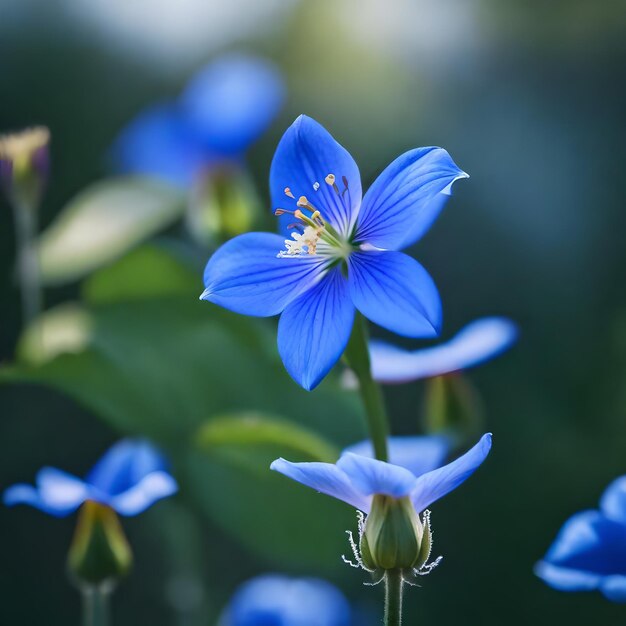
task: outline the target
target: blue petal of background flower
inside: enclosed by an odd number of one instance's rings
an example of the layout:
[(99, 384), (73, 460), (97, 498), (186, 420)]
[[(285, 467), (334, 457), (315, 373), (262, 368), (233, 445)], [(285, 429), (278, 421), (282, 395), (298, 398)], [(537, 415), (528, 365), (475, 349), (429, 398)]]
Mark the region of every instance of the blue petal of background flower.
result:
[[(416, 476), (426, 473), (442, 466), (451, 449), (451, 443), (448, 437), (441, 435), (431, 435), (427, 436), (401, 436), (389, 437), (387, 441), (389, 460), (391, 464), (406, 468)], [(371, 458), (375, 458), (372, 441), (368, 439), (345, 448), (343, 453), (351, 453)]]
[(218, 58), (203, 69), (189, 82), (180, 99), (181, 111), (189, 126), (209, 152), (223, 156), (236, 156), (244, 153), (268, 127), (279, 111), (285, 95), (283, 80), (277, 68), (270, 62), (259, 57), (234, 53)]
[(38, 472), (35, 487), (25, 484), (17, 484), (4, 491), (3, 500), (6, 505), (27, 504), (55, 516), (61, 517), (71, 513), (87, 500), (93, 500), (109, 506), (122, 515), (131, 516), (140, 513), (159, 500), (175, 493), (178, 489), (176, 482), (166, 469), (166, 461), (152, 445), (144, 441), (122, 440), (109, 449), (93, 468), (84, 481), (65, 472), (52, 468), (44, 468)]
[(573, 515), (563, 526), (543, 559), (535, 566), (535, 574), (556, 590), (573, 592), (599, 590), (607, 599), (616, 602), (626, 602), (626, 520), (623, 516), (624, 506), (624, 487), (626, 480), (625, 475), (612, 482), (602, 495), (600, 510), (588, 510)]
[(372, 372), (374, 379), (382, 383), (397, 384), (447, 374), (466, 369), (495, 357), (513, 345), (518, 335), (517, 326), (510, 320), (500, 317), (490, 317), (477, 320), (467, 325), (448, 342), (432, 347), (412, 351), (406, 350), (383, 341), (376, 340), (370, 341), (370, 352)]
[(112, 157), (117, 171), (157, 176), (178, 185), (189, 186), (202, 172), (223, 161), (239, 160), (248, 148), (266, 129), (279, 111), (284, 95), (284, 87), (280, 73), (270, 62), (260, 58), (238, 54), (231, 54), (217, 59), (200, 71), (189, 83), (178, 101), (150, 107), (140, 114), (121, 132), (112, 149)]
[(338, 589), (324, 580), (313, 578), (291, 578), (276, 574), (267, 574), (250, 580), (239, 587), (233, 596), (220, 621), (220, 626), (348, 626), (351, 622), (351, 609), (346, 599)]

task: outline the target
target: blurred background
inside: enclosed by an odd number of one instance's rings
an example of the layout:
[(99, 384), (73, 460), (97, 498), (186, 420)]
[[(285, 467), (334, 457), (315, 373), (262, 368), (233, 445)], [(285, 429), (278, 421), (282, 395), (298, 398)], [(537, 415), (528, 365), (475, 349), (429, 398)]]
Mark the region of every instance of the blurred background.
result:
[[(520, 323), (521, 339), (512, 352), (467, 374), (484, 401), (486, 426), (495, 435), (489, 462), (464, 487), (434, 506), (435, 553), (445, 555), (442, 565), (417, 588), (407, 591), (407, 623), (480, 624), (618, 623), (625, 610), (595, 594), (565, 595), (547, 588), (531, 571), (568, 515), (594, 505), (608, 481), (626, 471), (626, 368), (625, 123), (626, 6), (620, 1), (423, 0), (266, 1), (67, 0), (0, 2), (0, 132), (43, 123), (51, 129), (51, 180), (39, 216), (44, 231), (83, 188), (111, 176), (111, 145), (122, 128), (151, 102), (174, 99), (197, 70), (224, 51), (243, 51), (271, 59), (283, 73), (287, 89), (283, 110), (246, 157), (261, 205), (269, 210), (267, 180), (272, 154), (282, 133), (298, 114), (305, 113), (320, 121), (356, 157), (365, 188), (392, 159), (412, 146), (443, 145), (471, 178), (456, 185), (454, 196), (430, 232), (411, 251), (432, 274), (444, 299), (444, 339), (479, 315), (506, 315)], [(180, 220), (169, 220), (90, 270), (64, 280), (51, 280), (44, 293), (47, 310), (62, 305), (60, 323), (70, 333), (52, 353), (32, 356), (21, 334), (12, 211), (0, 200), (0, 355), (4, 372), (0, 389), (0, 487), (32, 478), (41, 465), (55, 465), (81, 476), (121, 434), (149, 435), (171, 455), (181, 494), (124, 523), (135, 552), (135, 571), (114, 596), (114, 624), (210, 625), (238, 583), (264, 570), (322, 576), (337, 584), (364, 615), (362, 623), (378, 623), (383, 588), (362, 587), (362, 574), (343, 565), (338, 556), (346, 550), (344, 530), (356, 526), (351, 509), (266, 472), (268, 457), (299, 457), (287, 444), (252, 451), (210, 429), (217, 416), (258, 409), (324, 437), (338, 449), (365, 434), (357, 396), (342, 390), (335, 375), (309, 396), (286, 376), (276, 354), (274, 320), (248, 320), (199, 301), (202, 267), (212, 248), (189, 243)], [(80, 614), (77, 594), (62, 574), (75, 519), (54, 520), (32, 509), (0, 510), (2, 546), (0, 624), (75, 624)], [(387, 388), (396, 433), (411, 434), (419, 430), (424, 384)]]

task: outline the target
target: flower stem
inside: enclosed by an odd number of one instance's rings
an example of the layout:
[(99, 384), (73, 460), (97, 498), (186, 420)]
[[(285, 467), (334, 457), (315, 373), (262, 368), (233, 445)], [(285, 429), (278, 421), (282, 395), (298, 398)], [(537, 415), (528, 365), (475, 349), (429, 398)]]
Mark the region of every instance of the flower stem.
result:
[(345, 353), (348, 364), (358, 378), (360, 394), (365, 407), (368, 422), (368, 426), (376, 458), (386, 462), (388, 458), (387, 445), (387, 439), (389, 431), (389, 426), (381, 388), (372, 377), (368, 346), (368, 335), (365, 317), (357, 313), (349, 343)]
[(81, 586), (81, 590), (83, 602), (83, 626), (109, 626), (109, 601), (112, 588), (109, 584), (104, 583), (97, 585), (91, 585)]
[(35, 241), (37, 226), (36, 212), (33, 207), (22, 205), (14, 201), (14, 207), (17, 254), (17, 270), (21, 293), (23, 322), (25, 327), (36, 318), (41, 311), (42, 303), (39, 270), (39, 263)]
[(384, 626), (400, 626), (402, 622), (402, 612), (403, 584), (402, 571), (397, 568), (392, 570), (387, 570), (385, 576), (385, 593)]

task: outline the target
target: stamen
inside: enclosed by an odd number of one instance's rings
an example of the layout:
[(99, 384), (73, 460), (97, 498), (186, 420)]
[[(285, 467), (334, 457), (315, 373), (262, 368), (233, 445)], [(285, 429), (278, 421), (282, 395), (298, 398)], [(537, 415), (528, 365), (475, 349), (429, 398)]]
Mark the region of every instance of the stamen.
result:
[(302, 197), (301, 195), (297, 201), (297, 206), (303, 208), (307, 207), (308, 205), (308, 199), (303, 195)]
[(336, 184), (336, 178), (334, 174), (329, 174), (325, 177), (325, 181), (330, 187), (331, 185), (337, 195), (341, 195), (340, 194), (339, 190)]
[(288, 186), (284, 190), (285, 195), (293, 199), (295, 199), (295, 197)]

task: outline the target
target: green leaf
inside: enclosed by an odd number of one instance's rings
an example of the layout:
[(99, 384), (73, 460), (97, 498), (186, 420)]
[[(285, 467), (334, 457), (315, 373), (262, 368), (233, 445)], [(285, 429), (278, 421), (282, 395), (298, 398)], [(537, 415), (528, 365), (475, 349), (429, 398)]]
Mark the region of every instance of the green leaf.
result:
[(165, 242), (155, 244), (148, 244), (132, 251), (114, 264), (99, 271), (86, 280), (82, 289), (83, 296), (91, 304), (111, 303), (116, 301), (135, 300), (180, 295), (192, 298), (197, 297), (202, 291), (201, 273), (191, 269), (190, 264), (183, 263), (169, 248)]
[(65, 207), (53, 223), (39, 238), (38, 249), (43, 283), (49, 285), (66, 283), (80, 278), (115, 259), (139, 243), (170, 225), (182, 216), (185, 206), (185, 198), (181, 191), (156, 180), (132, 177), (111, 179), (96, 183), (84, 190)]
[[(266, 461), (268, 450), (272, 459), (287, 452), (298, 458), (302, 457), (308, 461), (335, 462), (341, 451), (327, 440), (308, 429), (282, 418), (278, 418), (254, 412), (243, 413), (212, 417), (201, 427), (196, 436), (199, 447), (207, 454), (227, 456), (247, 466), (256, 467), (253, 461), (262, 451)], [(263, 461), (260, 465), (261, 471), (267, 471), (267, 464)]]
[(17, 348), (17, 354), (19, 359), (24, 362), (34, 364), (42, 364), (64, 353), (74, 353), (82, 351), (89, 342), (92, 326), (91, 316), (83, 306), (77, 303), (64, 303), (43, 313), (30, 324), (20, 338)]

